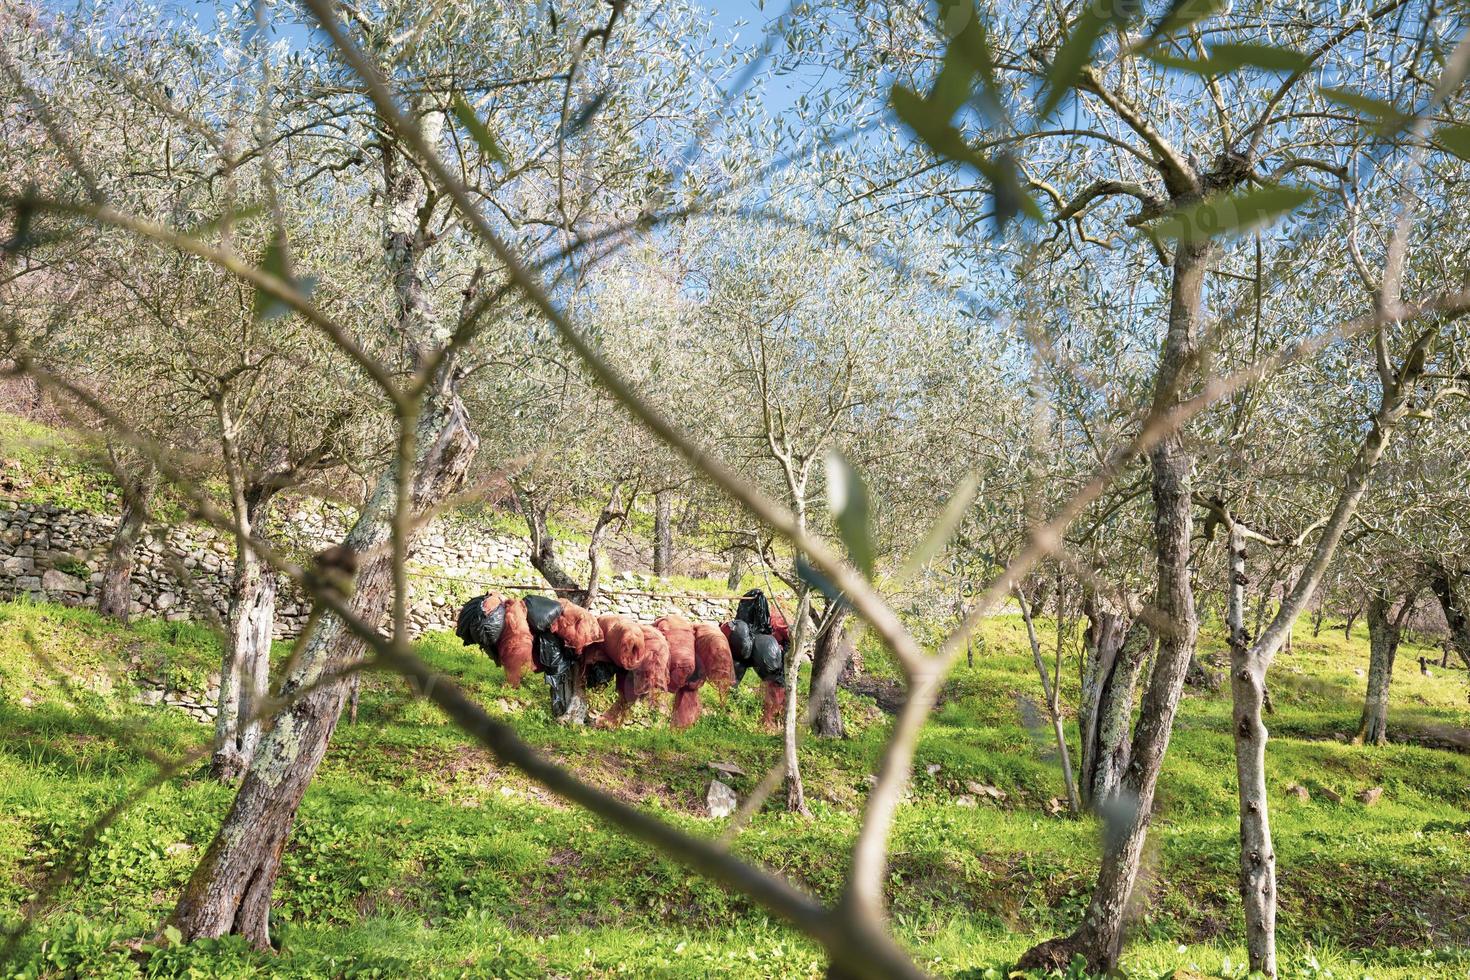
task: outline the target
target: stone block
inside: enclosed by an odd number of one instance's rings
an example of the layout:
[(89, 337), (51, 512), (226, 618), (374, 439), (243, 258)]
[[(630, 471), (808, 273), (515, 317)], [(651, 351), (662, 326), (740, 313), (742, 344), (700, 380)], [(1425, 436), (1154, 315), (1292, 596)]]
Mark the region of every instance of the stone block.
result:
[(81, 594), (86, 592), (86, 584), (80, 579), (56, 569), (48, 569), (41, 577), (41, 585), (44, 590), (72, 594)]

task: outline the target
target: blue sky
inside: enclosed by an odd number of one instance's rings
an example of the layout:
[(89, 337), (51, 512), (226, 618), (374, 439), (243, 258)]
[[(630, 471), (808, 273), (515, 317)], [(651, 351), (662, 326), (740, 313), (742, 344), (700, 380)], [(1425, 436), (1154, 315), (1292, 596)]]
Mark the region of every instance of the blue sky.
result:
[[(735, 39), (740, 46), (752, 51), (761, 45), (766, 27), (783, 13), (787, 5), (785, 0), (771, 0), (763, 4), (755, 0), (704, 0), (703, 5), (714, 12), (714, 23), (722, 32)], [(790, 108), (799, 96), (810, 87), (810, 80), (799, 71), (782, 75), (767, 70), (758, 76), (754, 83), (756, 89), (763, 97), (767, 111), (775, 116)], [(216, 9), (227, 4), (221, 0), (160, 0), (162, 8), (194, 16), (202, 23), (212, 23)], [(72, 6), (64, 1), (57, 6)], [(291, 28), (292, 34), (300, 28)]]

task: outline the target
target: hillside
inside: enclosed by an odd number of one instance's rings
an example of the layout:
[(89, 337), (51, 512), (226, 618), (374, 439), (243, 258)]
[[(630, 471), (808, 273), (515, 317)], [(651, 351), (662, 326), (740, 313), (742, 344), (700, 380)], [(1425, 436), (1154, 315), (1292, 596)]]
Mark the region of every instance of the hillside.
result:
[[(4, 976), (820, 976), (820, 953), (748, 904), (610, 831), (502, 767), (394, 681), (371, 681), (356, 725), (342, 724), (292, 833), (276, 898), (277, 957), (251, 953), (233, 939), (157, 949), (148, 942), (233, 796), (195, 768), (167, 780), (124, 813), (5, 967)], [(1337, 740), (1354, 727), (1366, 647), (1361, 631), (1347, 642), (1340, 630), (1299, 640), (1276, 664), (1270, 757), (1286, 976), (1461, 977), (1470, 972), (1470, 756), (1415, 744), (1466, 725), (1464, 673), (1418, 674), (1413, 646), (1400, 651), (1390, 725), (1411, 742), (1368, 751)], [(997, 978), (1027, 944), (1070, 923), (1084, 906), (1097, 861), (1096, 823), (1049, 815), (1047, 802), (1062, 791), (1046, 732), (1024, 724), (1037, 685), (1019, 622), (1005, 616), (988, 623), (973, 668), (960, 665), (919, 747), (913, 793), (897, 824), (888, 894), (897, 933), (934, 974)], [(97, 815), (146, 783), (162, 759), (202, 746), (209, 731), (180, 710), (137, 703), (143, 677), (165, 676), (173, 686), (198, 685), (217, 657), (214, 637), (192, 624), (145, 621), (123, 628), (81, 610), (19, 602), (0, 605), (0, 908), (15, 911)], [(1149, 874), (1159, 895), (1135, 929), (1124, 963), (1132, 977), (1244, 977), (1236, 884), (1236, 810), (1227, 696), (1190, 694), (1180, 716), (1161, 786)], [(587, 777), (689, 828), (715, 835), (723, 823), (704, 816), (711, 761), (736, 764), (748, 775), (730, 780), (742, 797), (779, 757), (779, 740), (758, 730), (759, 701), (749, 682), (723, 711), (706, 691), (707, 716), (689, 733), (673, 734), (642, 707), (636, 723), (616, 733), (562, 728), (550, 722), (539, 685), (512, 692), (493, 663), (438, 633), (422, 642), (423, 653), (546, 752)], [(843, 693), (852, 737), (840, 743), (803, 742), (803, 761), (816, 818), (808, 822), (771, 810), (756, 817), (734, 846), (832, 900), (886, 719), (869, 699)], [(1369, 807), (1353, 795), (1376, 785), (1385, 793)], [(866, 650), (870, 673), (883, 675), (883, 655)], [(1003, 801), (972, 791), (968, 782), (1000, 789)], [(1305, 802), (1283, 792), (1292, 783), (1308, 787)], [(1066, 699), (1075, 699), (1075, 662), (1068, 671)]]

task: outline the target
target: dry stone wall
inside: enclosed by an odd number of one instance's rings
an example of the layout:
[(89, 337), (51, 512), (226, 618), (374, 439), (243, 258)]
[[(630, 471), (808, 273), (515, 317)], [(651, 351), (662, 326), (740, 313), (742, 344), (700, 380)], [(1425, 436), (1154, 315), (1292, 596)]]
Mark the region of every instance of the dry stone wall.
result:
[[(117, 526), (118, 516), (70, 510), (54, 505), (0, 500), (0, 598), (25, 595), (38, 600), (93, 607), (107, 549)], [(529, 561), (528, 545), (523, 539), (486, 531), (461, 521), (440, 521), (422, 530), (411, 563), (410, 618), (414, 631), (452, 630), (459, 607), (471, 596), (490, 590), (512, 593), (535, 591), (551, 594)], [(197, 524), (149, 527), (137, 546), (133, 585), (133, 613), (173, 620), (218, 621), (224, 617), (235, 552), (230, 536)], [(732, 615), (732, 599), (660, 592), (656, 578), (623, 571), (607, 581), (595, 611), (615, 612), (648, 621), (673, 612), (698, 621), (716, 621)], [(283, 509), (271, 536), (303, 556), (340, 541), (352, 518), (349, 512), (324, 505)], [(283, 582), (276, 622), (277, 638), (293, 638), (303, 625), (308, 609), (302, 597)], [(576, 574), (585, 575), (586, 561), (567, 554), (560, 560)]]

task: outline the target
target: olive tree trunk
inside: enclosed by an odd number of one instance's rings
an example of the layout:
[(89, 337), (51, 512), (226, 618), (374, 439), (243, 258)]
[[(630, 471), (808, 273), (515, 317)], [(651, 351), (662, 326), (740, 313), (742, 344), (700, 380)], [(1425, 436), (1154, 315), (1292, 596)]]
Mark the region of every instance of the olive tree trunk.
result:
[(730, 549), (730, 563), (727, 578), (727, 589), (733, 591), (739, 588), (744, 575), (745, 559), (745, 549), (737, 546)]
[[(342, 709), (348, 686), (343, 672), (361, 661), (365, 644), (334, 615), (325, 613), (279, 692), (289, 704), (273, 717), (256, 750), (233, 805), (184, 890), (170, 921), (189, 940), (236, 933), (260, 949), (270, 946), (268, 911), (283, 849), (302, 798), (322, 759)], [(420, 426), (412, 492), (412, 511), (419, 515), (459, 487), (477, 443), (458, 398), (447, 392), (447, 396), (425, 406)], [(353, 614), (367, 623), (380, 623), (391, 601), (393, 577), (390, 542), (397, 476), (391, 468), (379, 478), (374, 494), (344, 542), (352, 554), (364, 557), (349, 604)]]
[(1462, 572), (1453, 572), (1443, 566), (1437, 566), (1432, 571), (1430, 584), (1440, 605), (1449, 628), (1451, 646), (1466, 666), (1470, 671), (1470, 595), (1466, 594), (1466, 575)]
[(1370, 660), (1364, 705), (1359, 725), (1353, 740), (1354, 744), (1380, 746), (1387, 743), (1387, 714), (1392, 672), (1400, 635), (1389, 615), (1389, 599), (1385, 589), (1378, 587), (1370, 596), (1367, 611), (1370, 645)]
[(1142, 621), (1129, 622), (1126, 616), (1100, 608), (1095, 602), (1088, 606), (1089, 625), (1085, 637), (1081, 703), (1078, 708), (1081, 745), (1079, 796), (1082, 807), (1099, 813), (1115, 798), (1128, 764), (1130, 727), (1139, 676), (1150, 651), (1152, 636)]
[[(1030, 607), (1021, 588), (1017, 587), (1014, 593), (1021, 611), (1034, 661), (1039, 677), (1048, 713), (1053, 726), (1070, 812), (1075, 816), (1080, 815), (1081, 805), (1059, 706), (1059, 690), (1053, 684), (1043, 658)], [(1062, 625), (1058, 622), (1059, 635)]]
[(1238, 783), (1240, 852), (1239, 883), (1245, 912), (1247, 952), (1253, 969), (1272, 977), (1276, 970), (1275, 940), (1276, 882), (1275, 855), (1270, 831), (1265, 772), (1265, 748), (1267, 733), (1262, 721), (1268, 656), (1252, 644), (1245, 626), (1246, 554), (1243, 528), (1232, 522), (1227, 538), (1229, 583), (1227, 615), (1228, 637), (1231, 661), (1232, 717)]
[[(170, 920), (186, 940), (237, 933), (259, 948), (269, 946), (269, 908), (282, 854), (299, 805), (325, 753), (349, 688), (345, 672), (360, 664), (366, 644), (338, 615), (325, 610), (302, 646), (279, 692), (285, 703), (267, 725), (230, 810), (183, 891)], [(355, 618), (371, 626), (382, 622), (394, 597), (393, 526), (399, 511), (400, 474), (409, 499), (401, 502), (414, 523), (461, 485), (478, 443), (457, 392), (459, 368), (454, 356), (445, 356), (426, 385), (413, 423), (400, 416), (400, 426), (413, 425), (413, 453), (403, 453), (380, 473), (372, 493), (347, 538), (320, 570), (324, 582), (343, 595), (353, 568), (357, 577), (346, 604)], [(422, 362), (445, 335), (427, 294), (422, 264), (432, 241), (419, 217), (431, 199), (420, 170), (386, 134), (379, 143), (385, 183), (382, 197), (384, 258), (398, 305), (394, 326), (398, 340)], [(429, 146), (437, 142), (445, 117), (419, 106), (419, 122)], [(473, 289), (465, 292), (465, 310), (473, 301)]]
[(654, 574), (663, 578), (672, 575), (672, 525), (671, 514), (672, 492), (666, 489), (655, 492), (655, 509), (653, 555)]
[(825, 738), (845, 738), (846, 734), (837, 696), (839, 681), (851, 663), (855, 648), (844, 626), (850, 609), (844, 603), (830, 603), (825, 610), (814, 647), (809, 710), (813, 734)]
[(1229, 522), (1230, 612), (1233, 705), (1232, 714), (1239, 796), (1241, 849), (1239, 883), (1244, 909), (1249, 968), (1269, 978), (1277, 975), (1275, 924), (1277, 895), (1275, 858), (1270, 829), (1266, 779), (1265, 754), (1268, 733), (1261, 718), (1266, 701), (1266, 676), (1275, 654), (1282, 648), (1298, 615), (1314, 596), (1346, 528), (1355, 515), (1369, 481), (1399, 423), (1403, 420), (1428, 347), (1437, 334), (1432, 329), (1416, 341), (1402, 371), (1396, 373), (1381, 365), (1382, 394), (1370, 428), (1347, 471), (1332, 513), (1325, 523), (1310, 558), (1263, 633), (1252, 643), (1244, 631), (1245, 529), (1232, 517)]
[(111, 541), (105, 561), (98, 593), (98, 612), (127, 623), (131, 615), (133, 601), (132, 597), (131, 578), (135, 565), (135, 549), (145, 525), (149, 501), (153, 487), (152, 465), (145, 463), (137, 475), (119, 474), (123, 506), (118, 527)]
[(270, 655), (274, 626), (277, 587), (274, 573), (265, 566), (249, 546), (237, 549), (222, 655), (214, 753), (211, 766), (214, 775), (225, 782), (237, 779), (249, 764), (259, 741), (262, 721), (258, 716), (264, 703), (268, 687)]
[[(1102, 863), (1087, 914), (1072, 935), (1049, 940), (1027, 951), (1017, 965), (1022, 969), (1066, 967), (1079, 952), (1091, 968), (1100, 972), (1115, 968), (1121, 951), (1126, 914), (1137, 877), (1152, 811), (1153, 798), (1196, 640), (1197, 624), (1190, 564), (1193, 523), (1191, 473), (1194, 463), (1182, 433), (1173, 432), (1160, 439), (1150, 452), (1157, 590), (1153, 604), (1167, 624), (1158, 630), (1158, 650), (1143, 699), (1122, 784), (1105, 812)], [(1168, 327), (1157, 377), (1151, 418), (1160, 416), (1178, 401), (1195, 357), (1204, 277), (1214, 248), (1206, 241), (1181, 241), (1175, 253)]]
[(810, 816), (810, 811), (806, 803), (798, 756), (798, 680), (804, 652), (810, 608), (810, 589), (803, 586), (794, 619), (790, 626), (784, 673), (786, 699), (783, 723), (783, 758), (788, 811)]

